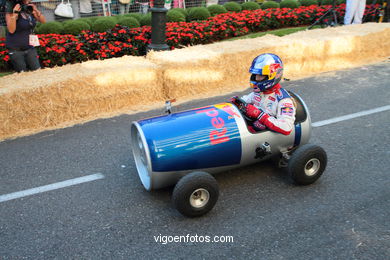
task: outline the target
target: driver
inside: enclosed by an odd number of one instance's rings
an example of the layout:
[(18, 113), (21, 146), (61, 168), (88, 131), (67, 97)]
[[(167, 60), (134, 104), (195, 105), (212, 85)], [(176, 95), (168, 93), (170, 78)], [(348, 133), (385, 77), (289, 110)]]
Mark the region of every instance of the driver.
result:
[[(245, 115), (255, 120), (253, 123), (254, 130), (259, 131), (267, 128), (273, 131), (286, 135), (290, 134), (294, 127), (295, 116), (296, 110), (292, 98), (286, 90), (282, 88), (279, 83), (283, 74), (283, 64), (281, 60), (276, 54), (266, 53), (258, 56), (254, 59), (249, 70), (251, 74), (250, 83), (253, 90), (250, 94), (243, 96), (242, 99), (247, 103)], [(237, 96), (230, 99), (230, 101), (236, 104)]]

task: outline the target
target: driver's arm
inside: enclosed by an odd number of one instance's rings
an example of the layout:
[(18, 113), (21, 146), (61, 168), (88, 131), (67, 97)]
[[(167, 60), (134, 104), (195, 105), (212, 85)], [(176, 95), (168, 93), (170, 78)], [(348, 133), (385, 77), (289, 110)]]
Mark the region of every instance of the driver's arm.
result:
[(264, 125), (271, 130), (281, 133), (285, 135), (289, 135), (292, 131), (294, 127), (294, 125), (296, 110), (294, 105), (292, 99), (288, 98), (281, 100), (278, 105), (277, 111), (277, 115), (275, 117), (267, 114), (260, 119), (260, 122)]
[(254, 94), (252, 93), (250, 93), (250, 94), (242, 96), (242, 97), (241, 99), (245, 102), (249, 104), (250, 103), (252, 103), (253, 98)]

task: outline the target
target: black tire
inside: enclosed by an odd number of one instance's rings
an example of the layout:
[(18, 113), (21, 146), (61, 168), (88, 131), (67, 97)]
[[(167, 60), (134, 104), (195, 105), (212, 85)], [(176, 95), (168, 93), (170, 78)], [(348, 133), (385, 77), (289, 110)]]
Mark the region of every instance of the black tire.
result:
[(308, 185), (314, 183), (323, 173), (326, 167), (327, 163), (327, 157), (326, 153), (320, 146), (312, 144), (305, 144), (297, 149), (292, 155), (289, 161), (288, 166), (288, 173), (290, 177), (295, 184), (302, 185)]
[(173, 203), (178, 211), (183, 215), (189, 217), (196, 217), (201, 216), (209, 212), (213, 208), (216, 203), (218, 199), (219, 193), (219, 189), (218, 184), (214, 177), (207, 173), (203, 172), (193, 172), (181, 178), (174, 188), (172, 198)]

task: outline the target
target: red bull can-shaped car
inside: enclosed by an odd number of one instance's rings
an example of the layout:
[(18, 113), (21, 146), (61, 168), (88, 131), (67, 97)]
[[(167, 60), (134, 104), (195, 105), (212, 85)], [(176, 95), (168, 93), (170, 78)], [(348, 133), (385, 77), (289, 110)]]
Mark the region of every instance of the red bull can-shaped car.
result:
[(326, 153), (320, 146), (308, 144), (311, 134), (311, 122), (309, 112), (303, 100), (297, 95), (290, 92), (295, 102), (297, 111), (294, 130), (288, 136), (267, 130), (255, 132), (250, 127), (243, 111), (246, 104), (241, 100), (242, 107), (229, 103), (222, 103), (166, 115), (145, 119), (132, 123), (131, 133), (133, 153), (138, 174), (145, 189), (149, 191), (175, 185), (172, 197), (173, 202), (179, 212), (188, 217), (200, 216), (211, 210), (217, 201), (219, 192), (218, 185), (212, 174), (256, 163), (272, 158), (278, 159), (279, 166), (287, 167), (289, 175), (296, 184), (311, 184), (320, 177), (326, 166)]

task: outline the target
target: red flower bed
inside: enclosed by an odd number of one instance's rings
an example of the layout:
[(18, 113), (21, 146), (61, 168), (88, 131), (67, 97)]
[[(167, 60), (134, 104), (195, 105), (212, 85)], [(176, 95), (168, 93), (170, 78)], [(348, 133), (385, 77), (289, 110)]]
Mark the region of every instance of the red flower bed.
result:
[[(264, 31), (278, 28), (310, 25), (325, 13), (332, 6), (318, 6), (314, 5), (307, 7), (302, 6), (296, 9), (284, 8), (248, 11), (246, 10), (238, 13), (232, 12), (211, 17), (207, 20), (198, 22), (191, 22), (167, 23), (166, 30), (166, 43), (173, 49), (193, 45), (210, 43), (233, 37), (240, 36), (253, 32)], [(77, 36), (69, 35), (59, 35), (53, 34), (39, 35), (41, 46), (37, 48), (41, 63), (43, 67), (59, 66), (70, 63), (76, 63), (89, 60), (104, 59), (126, 55), (145, 55), (147, 46), (151, 41), (151, 27), (147, 26), (131, 29), (117, 25), (114, 29), (101, 33), (87, 31)], [(0, 39), (0, 70), (10, 70), (9, 57), (5, 48), (5, 39)], [(342, 21), (345, 11), (345, 4), (340, 4), (336, 9), (338, 20)], [(367, 6), (365, 15), (377, 16), (375, 9)]]

